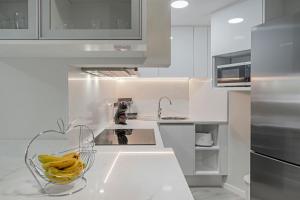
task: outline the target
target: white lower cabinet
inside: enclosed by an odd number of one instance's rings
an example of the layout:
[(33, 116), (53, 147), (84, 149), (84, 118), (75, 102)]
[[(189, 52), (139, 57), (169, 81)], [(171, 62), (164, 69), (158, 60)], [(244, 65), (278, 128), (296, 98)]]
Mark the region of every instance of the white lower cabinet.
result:
[(194, 124), (160, 124), (160, 131), (164, 145), (167, 148), (173, 148), (174, 151), (182, 170), (185, 176), (186, 175), (194, 175), (195, 171), (195, 128)]
[[(227, 133), (228, 125), (223, 123), (217, 124), (181, 124), (179, 123), (173, 124), (164, 123), (159, 125), (163, 143), (166, 148), (172, 148), (174, 151), (183, 172), (187, 176), (200, 175), (204, 176), (210, 175), (217, 176), (215, 175), (223, 176), (228, 174), (227, 162), (228, 152), (227, 153), (228, 145), (228, 135)], [(196, 146), (196, 137), (197, 133), (212, 133), (213, 146), (208, 147), (204, 147)]]
[(196, 133), (210, 133), (212, 134), (213, 146), (209, 147), (203, 147), (197, 146), (195, 156), (195, 175), (228, 175), (227, 168), (227, 143), (227, 124), (196, 124), (195, 127)]

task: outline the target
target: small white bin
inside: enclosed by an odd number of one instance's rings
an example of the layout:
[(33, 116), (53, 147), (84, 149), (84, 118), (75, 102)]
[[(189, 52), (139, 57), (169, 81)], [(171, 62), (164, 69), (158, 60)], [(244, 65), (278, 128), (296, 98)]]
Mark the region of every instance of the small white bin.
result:
[(196, 146), (204, 146), (209, 147), (214, 145), (214, 143), (212, 135), (210, 132), (206, 132), (198, 133), (197, 131), (196, 136)]

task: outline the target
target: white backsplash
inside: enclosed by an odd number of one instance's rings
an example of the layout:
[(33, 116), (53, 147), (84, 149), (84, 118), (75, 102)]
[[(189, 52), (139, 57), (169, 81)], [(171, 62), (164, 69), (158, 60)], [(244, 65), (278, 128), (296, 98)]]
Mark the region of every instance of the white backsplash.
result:
[(188, 79), (135, 79), (129, 80), (118, 80), (116, 89), (118, 89), (116, 93), (117, 97), (131, 97), (134, 103), (132, 107), (132, 112), (137, 112), (140, 117), (145, 118), (149, 117), (154, 119), (157, 115), (158, 109), (158, 102), (161, 97), (165, 96), (169, 97), (172, 101), (172, 105), (169, 104), (168, 100), (165, 99), (161, 101), (162, 115), (171, 115), (188, 116), (189, 112), (189, 83)]
[(112, 105), (119, 98), (132, 98), (134, 103), (131, 108), (131, 112), (137, 112), (140, 119), (156, 119), (158, 110), (158, 101), (160, 97), (167, 96), (173, 101), (171, 106), (167, 100), (162, 100), (161, 104), (163, 116), (182, 116), (197, 120), (208, 121), (227, 121), (227, 91), (225, 90), (212, 88), (211, 80), (195, 79), (175, 79), (170, 78), (166, 79), (158, 78), (120, 79), (105, 80), (94, 78), (87, 78), (83, 79), (69, 79), (69, 115), (70, 121), (76, 120), (82, 123), (89, 125), (92, 129), (97, 130), (104, 128), (106, 124), (113, 120), (113, 109)]
[(101, 80), (93, 78), (87, 78), (85, 79), (69, 79), (69, 118), (70, 122), (76, 121), (76, 123), (82, 123), (87, 125), (95, 131), (104, 128), (112, 119), (112, 109), (113, 109), (112, 105), (115, 100), (116, 82), (113, 80)]

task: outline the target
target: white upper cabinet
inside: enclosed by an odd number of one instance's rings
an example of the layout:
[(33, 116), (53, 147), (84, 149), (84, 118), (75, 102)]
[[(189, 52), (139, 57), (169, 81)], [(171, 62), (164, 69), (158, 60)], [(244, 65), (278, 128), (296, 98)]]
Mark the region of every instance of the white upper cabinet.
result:
[(162, 77), (193, 77), (194, 72), (193, 65), (193, 57), (194, 39), (193, 41), (194, 32), (193, 34), (194, 28), (192, 27), (172, 27), (171, 32), (172, 32), (171, 49), (171, 64), (169, 68), (160, 68), (159, 71), (159, 76)]
[(42, 20), (41, 27), (41, 38), (46, 39), (117, 39), (121, 40), (142, 39), (141, 25), (142, 17), (141, 0), (41, 0), (41, 7)]
[[(263, 0), (246, 0), (233, 5), (217, 12), (212, 15), (211, 24), (211, 30), (212, 54), (213, 56), (242, 51), (251, 49), (251, 29), (255, 26), (263, 23)], [(240, 19), (244, 20), (239, 23), (229, 23), (229, 20), (238, 20)]]
[(0, 39), (38, 39), (38, 0), (0, 0)]
[[(146, 32), (147, 26), (146, 21), (148, 20), (146, 14), (147, 4), (145, 0), (0, 0), (0, 39), (61, 39), (65, 40), (69, 39), (90, 40), (88, 39), (103, 40), (141, 40), (145, 39), (142, 30)], [(168, 13), (164, 6), (163, 8), (165, 13)], [(158, 5), (155, 1), (153, 4)]]
[(171, 43), (170, 39), (171, 31), (171, 9), (169, 0), (0, 0), (0, 39), (7, 40), (1, 42), (0, 49), (1, 53), (0, 57), (14, 57), (17, 55), (21, 57), (38, 57), (67, 58), (72, 59), (69, 64), (77, 67), (92, 66), (100, 67), (105, 66), (150, 67), (166, 67), (170, 65), (171, 55)]

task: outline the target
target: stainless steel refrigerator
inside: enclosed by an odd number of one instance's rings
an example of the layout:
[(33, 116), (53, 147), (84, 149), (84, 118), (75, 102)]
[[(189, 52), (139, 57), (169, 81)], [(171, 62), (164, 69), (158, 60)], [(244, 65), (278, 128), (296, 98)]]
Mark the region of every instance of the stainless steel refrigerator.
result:
[(300, 14), (295, 14), (270, 21), (263, 25), (254, 28), (252, 32), (252, 86), (251, 97), (252, 101), (251, 134), (251, 200), (300, 200)]

